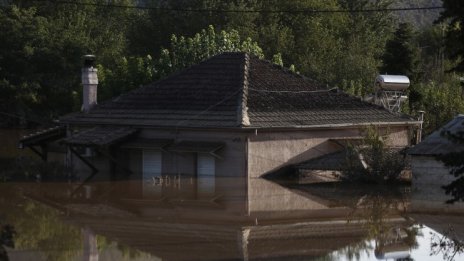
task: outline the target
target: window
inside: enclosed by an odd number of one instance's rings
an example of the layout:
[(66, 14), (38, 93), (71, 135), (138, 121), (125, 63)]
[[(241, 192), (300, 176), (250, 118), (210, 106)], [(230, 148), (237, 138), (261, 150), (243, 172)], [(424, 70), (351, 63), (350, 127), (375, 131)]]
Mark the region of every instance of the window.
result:
[(161, 177), (162, 169), (162, 158), (161, 151), (157, 150), (148, 150), (144, 149), (142, 154), (142, 167), (143, 189), (143, 196), (161, 196), (162, 188), (160, 181)]
[(197, 190), (199, 197), (203, 197), (214, 196), (215, 190), (215, 158), (208, 154), (197, 154)]

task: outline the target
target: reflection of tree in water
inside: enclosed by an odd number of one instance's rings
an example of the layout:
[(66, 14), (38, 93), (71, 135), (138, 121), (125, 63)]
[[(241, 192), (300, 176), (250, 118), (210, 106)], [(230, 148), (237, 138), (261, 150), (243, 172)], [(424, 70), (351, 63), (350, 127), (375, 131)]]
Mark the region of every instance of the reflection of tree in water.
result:
[(442, 254), (444, 260), (451, 261), (455, 260), (456, 255), (460, 255), (464, 254), (464, 242), (459, 240), (453, 228), (450, 226), (447, 231), (444, 232), (443, 235), (439, 235), (430, 231), (431, 237), (431, 255), (437, 255)]
[(416, 238), (419, 232), (419, 228), (406, 221), (395, 221), (391, 218), (399, 218), (404, 210), (405, 200), (402, 194), (398, 194), (394, 193), (389, 195), (373, 193), (364, 196), (353, 206), (353, 210), (349, 218), (349, 222), (358, 221), (362, 221), (367, 231), (367, 239), (360, 245), (350, 250), (354, 253), (347, 252), (347, 257), (351, 259), (355, 258), (359, 259), (360, 255), (363, 250), (367, 252), (369, 248), (361, 245), (366, 244), (373, 248), (368, 242), (373, 239), (375, 243), (375, 255), (379, 258), (384, 258), (390, 252), (403, 252), (403, 256), (398, 260), (412, 260), (409, 256), (409, 250), (418, 248), (418, 244)]
[(17, 188), (5, 187), (1, 187), (0, 202), (0, 212), (3, 213), (8, 223), (13, 225), (16, 231), (14, 242), (16, 249), (34, 249), (41, 251), (47, 260), (71, 260), (75, 258), (82, 246), (80, 230), (68, 224), (63, 223), (60, 219), (60, 213), (56, 210), (42, 205), (36, 202), (26, 199), (20, 195)]
[[(338, 251), (339, 255), (337, 256), (343, 256), (350, 260), (360, 260), (361, 258), (362, 253), (364, 253), (368, 256), (370, 255), (370, 251), (374, 250), (374, 246), (367, 240), (362, 240), (364, 241), (357, 242), (356, 244), (352, 244), (343, 248)], [(336, 260), (338, 259), (333, 259)]]
[(100, 252), (105, 249), (108, 249), (114, 246), (121, 252), (123, 258), (127, 260), (132, 260), (138, 258), (142, 256), (142, 252), (138, 250), (117, 242), (109, 240), (105, 237), (97, 235), (97, 243), (99, 252)]
[(14, 244), (13, 237), (15, 233), (14, 228), (10, 225), (2, 225), (0, 222), (0, 259), (1, 261), (5, 261), (9, 260), (5, 247), (7, 247), (14, 248)]

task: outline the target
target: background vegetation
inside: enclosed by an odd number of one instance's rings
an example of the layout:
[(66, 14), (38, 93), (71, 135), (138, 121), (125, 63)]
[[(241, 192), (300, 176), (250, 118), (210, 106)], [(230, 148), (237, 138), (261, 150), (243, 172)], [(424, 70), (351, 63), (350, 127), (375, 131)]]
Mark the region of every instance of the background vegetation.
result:
[[(337, 87), (359, 96), (369, 94), (377, 73), (406, 74), (412, 81), (409, 104), (403, 109), (407, 114), (416, 115), (418, 110), (426, 110), (425, 132), (429, 133), (464, 109), (459, 73), (463, 71), (462, 58), (464, 41), (462, 37), (462, 4), (458, 1), (444, 1), (443, 13), (439, 16), (439, 10), (392, 12), (383, 9), (416, 6), (408, 1), (374, 0), (294, 0), (290, 1), (270, 0), (166, 0), (116, 0), (106, 3), (95, 0), (79, 0), (74, 3), (55, 1), (2, 0), (0, 4), (0, 105), (0, 127), (25, 126), (48, 123), (66, 113), (79, 110), (81, 105), (80, 69), (82, 55), (90, 53), (97, 55), (100, 81), (99, 100), (105, 100), (165, 76), (222, 51), (247, 51), (287, 67), (296, 68), (298, 72), (331, 86)], [(415, 2), (419, 6), (440, 6), (441, 0)], [(353, 10), (350, 12), (295, 12), (295, 10)], [(357, 12), (366, 9), (382, 9), (382, 12)], [(135, 6), (140, 8), (125, 8), (120, 6)]]

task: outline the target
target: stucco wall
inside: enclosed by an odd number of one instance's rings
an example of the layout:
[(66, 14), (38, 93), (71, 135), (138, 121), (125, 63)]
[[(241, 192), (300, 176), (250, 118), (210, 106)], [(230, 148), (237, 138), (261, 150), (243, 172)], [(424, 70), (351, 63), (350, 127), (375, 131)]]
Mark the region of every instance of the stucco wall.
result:
[(411, 156), (412, 182), (412, 187), (416, 199), (426, 200), (441, 201), (449, 200), (449, 196), (445, 195), (445, 191), (441, 187), (450, 183), (454, 180), (454, 176), (449, 174), (449, 170), (442, 162), (438, 161), (433, 157), (417, 156)]
[[(363, 128), (337, 129), (318, 130), (269, 132), (259, 132), (255, 135), (250, 135), (248, 149), (248, 168), (250, 177), (258, 177), (277, 170), (287, 165), (294, 164), (333, 152), (341, 148), (328, 140), (331, 139), (340, 139), (361, 137)], [(409, 145), (409, 127), (390, 127), (379, 130), (384, 133), (388, 133), (387, 146), (403, 147)]]
[(442, 162), (438, 161), (432, 156), (428, 157), (424, 156), (411, 156), (412, 182), (412, 192), (411, 207), (413, 211), (433, 212), (440, 211), (457, 211), (464, 212), (464, 203), (445, 204), (446, 200), (449, 200), (451, 197), (445, 194), (445, 190), (441, 187), (448, 184), (455, 179), (453, 175), (449, 174), (449, 170)]
[[(237, 132), (180, 130), (143, 129), (138, 134), (138, 138), (147, 139), (167, 139), (176, 142), (184, 140), (188, 141), (221, 142), (226, 145), (215, 153), (221, 157), (215, 159), (215, 187), (216, 195), (220, 197), (220, 204), (228, 210), (246, 212), (246, 194), (247, 188), (246, 169), (246, 135)], [(195, 199), (196, 195), (195, 187), (196, 167), (196, 153), (179, 153), (168, 151), (162, 151), (162, 171), (165, 183), (169, 178), (169, 185), (163, 187), (163, 196), (170, 198)], [(125, 149), (119, 148), (117, 152), (117, 161), (134, 173), (128, 177), (130, 181), (127, 186), (128, 197), (138, 198), (142, 196), (142, 149)], [(108, 180), (110, 176), (110, 165), (108, 159), (101, 156), (88, 159), (101, 170), (94, 180)], [(91, 172), (77, 157), (72, 157), (76, 172), (84, 178)], [(118, 177), (123, 177), (124, 172), (120, 168), (116, 168)], [(178, 177), (183, 177), (180, 181), (174, 184), (174, 180)]]
[(249, 205), (250, 213), (257, 212), (282, 211), (295, 210), (319, 210), (328, 209), (328, 203), (321, 199), (310, 198), (282, 186), (274, 182), (261, 178), (249, 178)]
[[(145, 129), (139, 133), (139, 138), (156, 139), (171, 139), (175, 141), (187, 140), (191, 141), (222, 142), (225, 144), (224, 148), (220, 149), (217, 154), (222, 158), (216, 160), (216, 175), (219, 177), (241, 177), (245, 176), (246, 165), (245, 162), (246, 158), (245, 153), (246, 140), (243, 134), (231, 132), (207, 131), (202, 130), (198, 131), (170, 131)], [(165, 165), (162, 170), (168, 173), (175, 173), (181, 171), (189, 172), (196, 169), (191, 165), (196, 163), (192, 155), (187, 153), (183, 154), (173, 153), (166, 154), (166, 161), (162, 160)]]

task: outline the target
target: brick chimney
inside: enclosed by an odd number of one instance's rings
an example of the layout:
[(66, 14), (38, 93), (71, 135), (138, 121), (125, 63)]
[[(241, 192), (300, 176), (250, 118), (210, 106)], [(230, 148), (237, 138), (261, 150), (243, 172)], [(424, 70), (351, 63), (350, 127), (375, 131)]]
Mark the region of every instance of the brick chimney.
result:
[(83, 88), (83, 98), (82, 111), (87, 112), (94, 106), (97, 104), (97, 91), (98, 81), (97, 70), (98, 69), (94, 68), (95, 64), (95, 55), (84, 55), (84, 65), (81, 71), (82, 73), (81, 77)]

